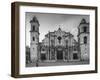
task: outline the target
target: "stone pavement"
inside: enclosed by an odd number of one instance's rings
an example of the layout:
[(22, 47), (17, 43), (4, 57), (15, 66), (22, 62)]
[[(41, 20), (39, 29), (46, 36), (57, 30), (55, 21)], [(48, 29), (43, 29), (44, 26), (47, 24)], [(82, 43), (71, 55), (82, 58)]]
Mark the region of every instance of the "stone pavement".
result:
[(26, 64), (26, 67), (36, 67), (49, 66), (55, 66), (68, 65), (78, 65), (89, 64), (89, 61), (72, 61), (68, 62), (61, 61), (57, 62), (42, 62), (34, 63), (36, 62), (32, 63)]

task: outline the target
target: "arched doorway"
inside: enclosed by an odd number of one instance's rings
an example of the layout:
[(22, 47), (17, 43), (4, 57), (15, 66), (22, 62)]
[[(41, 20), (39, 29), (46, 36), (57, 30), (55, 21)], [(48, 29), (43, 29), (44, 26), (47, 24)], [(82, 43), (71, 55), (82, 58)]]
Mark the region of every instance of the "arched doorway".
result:
[(78, 57), (77, 53), (74, 53), (73, 55), (73, 59), (76, 60), (78, 59)]
[(46, 60), (46, 54), (41, 54), (41, 59), (42, 61)]
[(63, 60), (63, 50), (57, 50), (57, 60)]

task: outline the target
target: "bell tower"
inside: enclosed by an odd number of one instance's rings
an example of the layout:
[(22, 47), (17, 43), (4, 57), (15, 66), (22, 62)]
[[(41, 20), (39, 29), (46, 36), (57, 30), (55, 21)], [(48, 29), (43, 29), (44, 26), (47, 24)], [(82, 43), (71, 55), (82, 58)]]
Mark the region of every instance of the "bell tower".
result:
[(38, 20), (36, 16), (34, 16), (30, 22), (31, 26), (30, 35), (30, 41), (31, 39), (30, 44), (30, 49), (31, 61), (34, 62), (38, 60), (38, 51), (39, 37), (39, 27), (40, 25)]
[(89, 60), (89, 44), (90, 38), (89, 27), (89, 23), (85, 21), (87, 20), (83, 19), (82, 19), (79, 25), (78, 30), (78, 37), (79, 47), (81, 60), (85, 60), (83, 61), (88, 60)]

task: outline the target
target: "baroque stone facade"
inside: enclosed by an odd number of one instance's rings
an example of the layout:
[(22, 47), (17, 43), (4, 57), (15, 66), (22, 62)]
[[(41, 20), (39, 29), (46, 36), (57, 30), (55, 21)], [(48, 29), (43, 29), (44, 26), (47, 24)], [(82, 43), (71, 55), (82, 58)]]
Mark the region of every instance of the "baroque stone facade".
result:
[(30, 45), (30, 57), (32, 62), (36, 61), (43, 62), (48, 62), (65, 61), (74, 61), (89, 60), (89, 23), (87, 23), (85, 19), (82, 19), (82, 20), (79, 25), (78, 28), (78, 33), (77, 40), (75, 40), (74, 35), (69, 32), (67, 32), (63, 30), (59, 27), (58, 30), (56, 30), (52, 32), (49, 31), (45, 36), (45, 38), (41, 41), (43, 42), (39, 42), (39, 27), (40, 25), (38, 19), (34, 16), (32, 20), (30, 22), (31, 26), (30, 35), (31, 40)]
[(73, 35), (69, 32), (62, 31), (61, 28), (58, 28), (58, 30), (53, 32), (47, 32), (49, 33), (45, 35), (45, 39), (43, 39), (43, 40), (40, 44), (40, 60), (45, 61), (43, 60), (50, 61), (48, 60), (53, 61), (57, 61), (61, 60), (65, 61), (74, 60), (79, 60), (78, 48), (78, 44), (76, 40), (75, 40)]

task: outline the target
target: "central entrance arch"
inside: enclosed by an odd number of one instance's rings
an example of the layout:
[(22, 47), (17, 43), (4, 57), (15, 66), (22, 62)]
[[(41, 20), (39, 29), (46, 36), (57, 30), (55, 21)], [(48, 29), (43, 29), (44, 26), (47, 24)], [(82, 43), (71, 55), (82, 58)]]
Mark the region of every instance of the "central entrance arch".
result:
[(63, 49), (60, 45), (58, 48), (57, 46), (57, 60), (63, 60)]
[(57, 53), (57, 60), (63, 60), (63, 51), (62, 50), (58, 50)]

